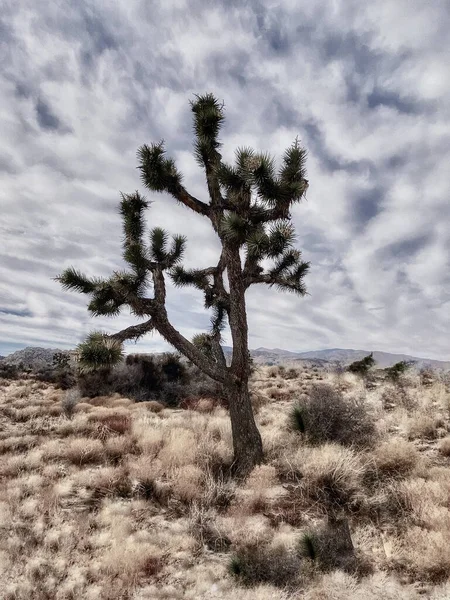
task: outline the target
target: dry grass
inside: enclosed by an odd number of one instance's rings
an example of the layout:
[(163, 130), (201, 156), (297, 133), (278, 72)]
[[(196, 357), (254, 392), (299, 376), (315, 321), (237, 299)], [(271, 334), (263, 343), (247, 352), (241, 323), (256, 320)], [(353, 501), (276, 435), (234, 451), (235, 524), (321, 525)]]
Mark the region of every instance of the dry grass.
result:
[(439, 450), (441, 454), (447, 457), (450, 457), (450, 436), (448, 436), (441, 441), (439, 445)]
[[(227, 411), (213, 398), (205, 398), (184, 410), (171, 410), (154, 401), (135, 403), (117, 394), (88, 400), (27, 381), (0, 384), (0, 596), (6, 600), (71, 600), (75, 598), (139, 600), (214, 599), (231, 600), (407, 600), (444, 600), (450, 598), (450, 474), (449, 399), (445, 382), (436, 377), (426, 386), (412, 373), (403, 392), (383, 383), (366, 391), (353, 375), (265, 367), (257, 369), (251, 386), (267, 460), (239, 484), (230, 477), (232, 458), (231, 430)], [(292, 431), (289, 417), (298, 398), (311, 399), (311, 385), (320, 381), (339, 387), (347, 408), (355, 397), (377, 426), (367, 430), (371, 437), (366, 441), (354, 419), (340, 442), (311, 440)], [(346, 519), (354, 548), (344, 561), (339, 536), (329, 537), (329, 521)], [(315, 557), (307, 556), (301, 549), (306, 534), (315, 540)]]

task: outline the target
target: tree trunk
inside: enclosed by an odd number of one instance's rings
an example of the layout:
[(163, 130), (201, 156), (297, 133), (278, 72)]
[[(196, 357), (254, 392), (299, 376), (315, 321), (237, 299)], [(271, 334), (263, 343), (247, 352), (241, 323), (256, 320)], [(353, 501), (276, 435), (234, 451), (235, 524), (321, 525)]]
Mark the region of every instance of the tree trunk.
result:
[(232, 427), (232, 432), (234, 455), (234, 467), (236, 474), (240, 477), (245, 477), (256, 465), (261, 463), (263, 459), (263, 449), (261, 436), (255, 422), (249, 394), (247, 381), (242, 383), (230, 385), (226, 387), (226, 392), (229, 405), (230, 418)]

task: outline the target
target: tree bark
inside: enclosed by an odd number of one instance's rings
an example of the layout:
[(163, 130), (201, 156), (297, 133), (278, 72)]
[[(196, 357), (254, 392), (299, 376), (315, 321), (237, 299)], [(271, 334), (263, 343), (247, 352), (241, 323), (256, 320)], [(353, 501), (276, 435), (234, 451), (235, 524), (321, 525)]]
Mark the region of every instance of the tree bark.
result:
[(263, 458), (262, 440), (255, 422), (249, 392), (248, 383), (250, 372), (248, 341), (248, 329), (245, 296), (245, 287), (242, 274), (242, 267), (238, 246), (224, 244), (226, 265), (230, 291), (229, 296), (230, 300), (229, 321), (233, 344), (233, 349), (231, 365), (229, 369), (230, 381), (225, 383), (228, 398), (233, 438), (235, 474), (244, 478), (252, 469), (256, 465), (262, 462)]
[(261, 436), (255, 422), (248, 389), (248, 383), (226, 385), (226, 393), (229, 405), (230, 418), (231, 422), (234, 454), (234, 471), (238, 477), (246, 477), (252, 469), (263, 461), (263, 449)]

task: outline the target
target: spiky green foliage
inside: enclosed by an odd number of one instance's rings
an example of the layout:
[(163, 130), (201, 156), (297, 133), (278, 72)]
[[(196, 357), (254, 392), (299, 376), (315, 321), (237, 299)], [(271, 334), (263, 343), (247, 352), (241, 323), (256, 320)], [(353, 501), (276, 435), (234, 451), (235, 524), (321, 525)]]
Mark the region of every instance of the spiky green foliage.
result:
[(220, 232), (227, 241), (239, 245), (243, 244), (251, 233), (251, 223), (243, 217), (233, 211), (224, 216), (221, 222)]
[(213, 355), (212, 344), (212, 340), (211, 335), (204, 333), (196, 334), (192, 339), (192, 343), (204, 354), (211, 357)]
[(279, 177), (282, 186), (286, 188), (288, 195), (295, 201), (299, 201), (302, 197), (307, 189), (308, 183), (306, 179), (306, 163), (307, 153), (305, 149), (301, 147), (297, 137), (291, 147), (287, 149), (283, 157), (283, 165), (280, 170)]
[(192, 111), (194, 115), (195, 151), (195, 157), (200, 166), (208, 169), (220, 159), (220, 154), (217, 152), (221, 144), (218, 140), (219, 131), (224, 119), (223, 107), (215, 97), (211, 94), (196, 95), (196, 101), (191, 102)]
[(139, 274), (144, 272), (148, 263), (147, 253), (143, 238), (145, 230), (144, 213), (149, 205), (148, 201), (137, 192), (131, 195), (121, 194), (120, 212), (123, 222), (124, 237), (123, 246), (124, 251), (123, 255), (125, 260), (131, 265), (135, 272)]
[(305, 423), (305, 417), (304, 410), (302, 406), (298, 405), (293, 407), (291, 414), (291, 418), (292, 428), (298, 431), (303, 434), (306, 430)]
[(141, 172), (141, 178), (144, 185), (151, 190), (158, 192), (166, 191), (170, 193), (178, 193), (182, 183), (182, 178), (181, 174), (177, 169), (173, 160), (165, 157), (166, 151), (164, 147), (164, 141), (158, 143), (149, 145), (144, 145), (138, 149), (139, 168)]
[(71, 290), (86, 294), (94, 292), (100, 280), (97, 280), (89, 278), (73, 267), (69, 267), (59, 276), (54, 279), (63, 285), (62, 286), (64, 290)]
[(156, 227), (151, 230), (150, 235), (150, 249), (151, 257), (154, 261), (159, 263), (163, 263), (167, 257), (167, 247), (168, 235), (166, 231), (159, 227)]
[(110, 368), (120, 363), (123, 358), (123, 349), (120, 343), (101, 332), (92, 332), (84, 342), (79, 345), (77, 349), (79, 358), (79, 367), (81, 372), (90, 372), (106, 368)]
[(316, 537), (311, 532), (305, 532), (301, 538), (300, 543), (300, 549), (301, 555), (314, 561), (317, 557), (315, 546), (316, 542)]
[(200, 290), (204, 290), (207, 285), (208, 287), (209, 280), (208, 276), (204, 272), (204, 270), (194, 269), (185, 269), (182, 265), (177, 265), (171, 270), (170, 275), (171, 279), (177, 287), (181, 287), (190, 285), (195, 287)]

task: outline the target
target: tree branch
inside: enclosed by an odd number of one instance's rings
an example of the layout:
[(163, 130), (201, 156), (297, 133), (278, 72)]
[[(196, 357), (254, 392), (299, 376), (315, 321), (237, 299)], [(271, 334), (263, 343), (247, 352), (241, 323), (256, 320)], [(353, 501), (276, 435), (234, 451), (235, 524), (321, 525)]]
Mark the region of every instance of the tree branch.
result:
[(227, 370), (213, 362), (207, 357), (193, 344), (179, 332), (174, 327), (168, 320), (167, 314), (164, 310), (157, 313), (154, 318), (154, 324), (155, 328), (164, 338), (168, 342), (184, 355), (201, 370), (213, 379), (222, 383), (227, 379)]
[(128, 340), (136, 340), (143, 336), (154, 329), (153, 319), (149, 319), (149, 320), (145, 322), (135, 326), (131, 326), (116, 333), (108, 336), (111, 339), (113, 339), (122, 343)]
[(262, 283), (272, 286), (277, 286), (281, 289), (294, 292), (301, 295), (306, 295), (307, 293), (301, 280), (300, 279), (296, 280), (282, 275), (272, 275), (267, 273), (256, 275), (247, 275), (245, 282), (245, 288), (247, 289), (252, 285)]
[(181, 185), (179, 190), (174, 190), (172, 194), (178, 201), (194, 211), (205, 216), (210, 216), (210, 206), (194, 197)]

